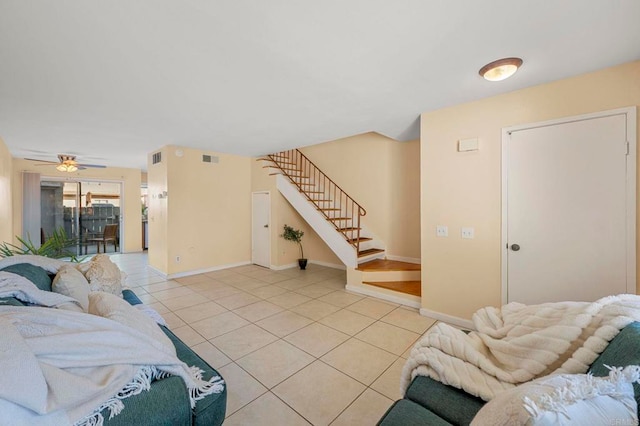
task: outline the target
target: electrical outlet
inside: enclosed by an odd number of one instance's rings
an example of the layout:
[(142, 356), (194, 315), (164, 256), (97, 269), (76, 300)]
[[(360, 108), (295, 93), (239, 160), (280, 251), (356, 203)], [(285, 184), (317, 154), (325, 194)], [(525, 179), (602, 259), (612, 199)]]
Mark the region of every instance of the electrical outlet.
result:
[(180, 256), (176, 256), (176, 263), (180, 263), (181, 259)]
[(464, 239), (473, 239), (474, 237), (474, 228), (472, 227), (463, 227), (465, 228), (461, 228), (461, 237)]
[(446, 226), (440, 225), (436, 227), (436, 235), (439, 237), (448, 237), (448, 227)]

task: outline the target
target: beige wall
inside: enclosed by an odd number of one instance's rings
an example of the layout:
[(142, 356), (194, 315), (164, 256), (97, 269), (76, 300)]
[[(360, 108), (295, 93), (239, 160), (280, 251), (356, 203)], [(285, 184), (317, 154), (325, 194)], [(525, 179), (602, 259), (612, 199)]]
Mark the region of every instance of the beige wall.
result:
[[(478, 101), (422, 114), (421, 128), (422, 280), (422, 304), (424, 308), (454, 316), (469, 319), (474, 311), (486, 305), (500, 306), (501, 302), (501, 129), (510, 126), (636, 105), (640, 105), (640, 62), (634, 62), (596, 72), (525, 89)], [(458, 140), (473, 137), (480, 138), (480, 151), (461, 153), (456, 151)], [(458, 236), (463, 225), (475, 227), (475, 240), (463, 240)], [(449, 238), (435, 237), (435, 227), (440, 224), (449, 226)]]
[(15, 158), (13, 162), (13, 235), (22, 235), (22, 172), (27, 171), (40, 173), (42, 177), (66, 178), (76, 180), (84, 179), (122, 182), (124, 195), (123, 204), (123, 221), (122, 225), (123, 237), (122, 251), (127, 252), (136, 252), (142, 250), (141, 202), (140, 197), (141, 173), (139, 169), (108, 167), (103, 169), (91, 168), (71, 173), (61, 172), (52, 167), (35, 166), (33, 162)]
[[(162, 149), (164, 165), (148, 165), (150, 236), (150, 264), (162, 272), (170, 275), (250, 261), (251, 197), (251, 158), (216, 153), (176, 146), (168, 146)], [(208, 154), (220, 158), (218, 163), (202, 163), (202, 154)], [(157, 194), (166, 189), (168, 198), (158, 199)], [(179, 149), (182, 155), (175, 155)]]
[(13, 226), (12, 195), (12, 157), (4, 142), (0, 137), (0, 242), (13, 242), (14, 236)]
[(420, 171), (420, 141), (399, 142), (376, 133), (367, 133), (360, 135), (302, 148), (302, 152), (345, 191), (367, 210), (367, 215), (362, 219), (365, 225), (386, 244), (388, 255), (416, 259), (420, 259)]
[(268, 191), (270, 193), (271, 207), (271, 265), (277, 267), (287, 266), (296, 263), (299, 256), (299, 249), (297, 244), (287, 241), (280, 237), (285, 224), (301, 230), (305, 233), (302, 240), (305, 256), (308, 260), (335, 265), (343, 265), (341, 262), (315, 232), (279, 192), (276, 187), (274, 176), (269, 176), (269, 169), (263, 167), (268, 163), (260, 161), (252, 161), (252, 183), (251, 188), (252, 192)]

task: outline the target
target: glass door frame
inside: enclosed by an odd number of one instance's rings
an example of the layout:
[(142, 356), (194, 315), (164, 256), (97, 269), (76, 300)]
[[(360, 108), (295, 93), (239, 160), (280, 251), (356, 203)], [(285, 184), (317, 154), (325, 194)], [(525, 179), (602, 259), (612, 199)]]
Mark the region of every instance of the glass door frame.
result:
[(125, 205), (126, 201), (124, 196), (125, 192), (125, 182), (122, 180), (76, 177), (64, 177), (40, 175), (40, 182), (50, 182), (73, 183), (77, 185), (75, 204), (76, 204), (78, 213), (75, 218), (73, 224), (79, 235), (72, 236), (79, 238), (80, 242), (77, 246), (78, 255), (83, 256), (82, 249), (83, 246), (80, 226), (82, 187), (82, 182), (88, 182), (116, 184), (119, 186), (119, 195), (120, 213), (118, 219), (118, 243), (119, 249), (114, 253), (124, 253), (123, 249), (125, 242), (125, 228), (126, 220), (124, 219)]

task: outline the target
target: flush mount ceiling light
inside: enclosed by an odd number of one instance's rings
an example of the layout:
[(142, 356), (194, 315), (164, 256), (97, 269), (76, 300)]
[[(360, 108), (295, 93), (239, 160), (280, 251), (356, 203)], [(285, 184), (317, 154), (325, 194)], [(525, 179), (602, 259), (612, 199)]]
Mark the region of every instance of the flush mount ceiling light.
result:
[(487, 80), (492, 81), (501, 81), (513, 75), (523, 63), (523, 59), (513, 57), (511, 58), (505, 58), (494, 61), (482, 67), (479, 71), (480, 75)]

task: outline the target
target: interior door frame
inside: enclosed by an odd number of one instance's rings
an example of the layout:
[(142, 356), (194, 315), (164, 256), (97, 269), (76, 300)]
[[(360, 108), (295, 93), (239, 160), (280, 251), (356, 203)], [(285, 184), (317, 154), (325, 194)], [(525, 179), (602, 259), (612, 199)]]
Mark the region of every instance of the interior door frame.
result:
[[(127, 222), (125, 218), (125, 214), (126, 202), (124, 194), (125, 194), (125, 181), (121, 180), (94, 178), (78, 177), (80, 176), (71, 177), (49, 176), (41, 175), (39, 180), (44, 181), (71, 182), (79, 184), (82, 182), (102, 182), (119, 184), (120, 190), (120, 214), (118, 222), (119, 241), (118, 242), (119, 250), (116, 254), (121, 253), (119, 254), (125, 253), (124, 249), (126, 236), (125, 228)], [(79, 200), (81, 195), (78, 193), (77, 205), (80, 206)]]
[[(258, 194), (263, 194), (267, 195), (268, 199), (268, 222), (269, 232), (270, 238), (267, 247), (269, 263), (266, 267), (271, 268), (271, 253), (271, 234), (272, 230), (271, 221), (271, 191), (252, 191), (251, 204), (252, 204), (251, 211), (251, 219), (252, 229), (251, 236), (252, 240), (251, 249), (251, 263), (254, 264), (254, 260), (255, 234), (253, 227), (254, 219), (254, 196)], [(258, 266), (264, 266), (263, 264)]]
[(627, 269), (626, 289), (628, 293), (636, 294), (636, 208), (637, 198), (636, 187), (637, 147), (636, 106), (566, 117), (558, 119), (506, 127), (502, 129), (502, 158), (501, 162), (502, 177), (501, 256), (501, 294), (502, 304), (508, 303), (508, 174), (508, 141), (512, 132), (550, 126), (618, 115), (626, 115), (626, 134), (628, 153), (626, 160), (626, 178), (627, 182), (626, 205), (627, 235), (626, 239)]

